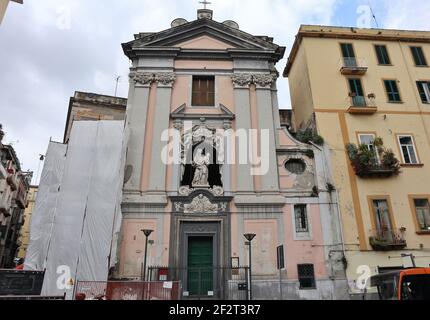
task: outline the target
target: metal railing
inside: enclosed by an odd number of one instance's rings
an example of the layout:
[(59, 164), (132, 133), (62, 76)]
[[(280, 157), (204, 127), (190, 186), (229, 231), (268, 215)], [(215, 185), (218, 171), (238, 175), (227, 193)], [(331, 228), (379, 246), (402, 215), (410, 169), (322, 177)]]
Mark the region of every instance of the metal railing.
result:
[(149, 268), (148, 274), (150, 280), (158, 280), (181, 281), (183, 285), (184, 297), (197, 298), (208, 298), (228, 300), (248, 300), (249, 278), (249, 267), (229, 267), (195, 268), (191, 267), (189, 268), (154, 266)]
[(181, 282), (153, 281), (150, 282), (134, 281), (78, 281), (75, 290), (75, 298), (80, 297), (81, 300), (111, 300), (115, 301), (134, 300), (140, 301), (149, 300), (181, 300)]
[(379, 249), (392, 248), (399, 248), (406, 247), (407, 244), (405, 238), (405, 229), (396, 229), (380, 228), (378, 229), (371, 230), (370, 239), (371, 244), (375, 250)]
[(361, 58), (349, 57), (342, 57), (339, 63), (341, 68), (341, 69), (345, 70), (346, 69), (353, 70), (357, 69), (366, 70), (368, 69), (368, 66), (365, 60), (366, 59)]
[(373, 108), (371, 107), (376, 107), (375, 98), (366, 96), (359, 96), (351, 94), (350, 96), (351, 100), (351, 106), (354, 107), (359, 107), (364, 108), (368, 107)]

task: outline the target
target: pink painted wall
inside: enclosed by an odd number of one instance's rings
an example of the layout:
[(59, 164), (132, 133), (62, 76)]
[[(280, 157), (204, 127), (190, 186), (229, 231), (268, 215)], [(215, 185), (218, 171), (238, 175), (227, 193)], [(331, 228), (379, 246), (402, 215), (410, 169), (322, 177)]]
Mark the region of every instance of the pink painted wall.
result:
[[(145, 237), (141, 229), (150, 229), (156, 231), (148, 238), (151, 240), (157, 239), (158, 228), (156, 220), (146, 219), (145, 220), (139, 219), (124, 219), (122, 228), (123, 239), (122, 237), (121, 248), (120, 271), (122, 276), (127, 277), (140, 277), (144, 255), (145, 243)], [(147, 264), (151, 266), (154, 262), (154, 256), (156, 247), (160, 244), (154, 243), (156, 244), (148, 246)]]
[(328, 274), (324, 262), (325, 260), (323, 242), (319, 205), (310, 204), (309, 207), (312, 229), (312, 240), (308, 241), (298, 241), (294, 240), (294, 228), (292, 216), (293, 206), (287, 204), (284, 208), (284, 223), (286, 236), (285, 237), (285, 251), (287, 270), (288, 279), (296, 280), (298, 279), (297, 266), (299, 264), (314, 264), (316, 278), (326, 278)]
[(215, 39), (211, 37), (207, 36), (201, 36), (185, 42), (184, 42), (177, 45), (175, 46), (178, 47), (190, 49), (206, 49), (225, 50), (229, 48), (233, 48), (235, 47), (231, 45)]

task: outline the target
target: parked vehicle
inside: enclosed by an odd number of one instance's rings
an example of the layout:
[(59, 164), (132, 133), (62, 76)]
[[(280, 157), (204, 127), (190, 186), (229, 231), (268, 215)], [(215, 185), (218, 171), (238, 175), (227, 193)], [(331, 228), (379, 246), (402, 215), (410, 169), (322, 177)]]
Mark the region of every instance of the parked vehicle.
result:
[(382, 300), (430, 300), (430, 268), (412, 268), (376, 275), (371, 278), (371, 287), (375, 287), (378, 289), (379, 299)]

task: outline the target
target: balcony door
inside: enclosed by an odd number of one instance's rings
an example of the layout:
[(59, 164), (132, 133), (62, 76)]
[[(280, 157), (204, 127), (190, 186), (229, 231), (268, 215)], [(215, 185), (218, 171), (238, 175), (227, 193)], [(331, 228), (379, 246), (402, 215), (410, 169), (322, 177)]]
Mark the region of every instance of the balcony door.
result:
[(390, 215), (388, 201), (385, 199), (379, 199), (377, 200), (373, 200), (373, 207), (375, 222), (376, 230), (378, 237), (382, 239), (382, 240), (391, 241), (393, 240), (393, 236), (392, 232), (393, 226)]
[(341, 48), (344, 62), (344, 65), (347, 67), (356, 67), (357, 65), (357, 63), (354, 50), (353, 47), (353, 45), (351, 44), (343, 43), (345, 44), (341, 44)]
[(366, 102), (364, 96), (364, 92), (362, 84), (361, 79), (357, 78), (350, 78), (349, 80), (350, 92), (354, 106), (362, 107), (366, 107)]

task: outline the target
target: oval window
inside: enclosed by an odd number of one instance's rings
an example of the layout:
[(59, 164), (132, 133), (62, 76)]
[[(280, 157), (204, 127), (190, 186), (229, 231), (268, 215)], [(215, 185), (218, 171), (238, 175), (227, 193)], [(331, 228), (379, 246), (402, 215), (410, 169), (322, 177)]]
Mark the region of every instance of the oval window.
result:
[(289, 172), (299, 175), (304, 173), (306, 169), (306, 164), (303, 160), (299, 159), (291, 159), (286, 162), (285, 167)]

